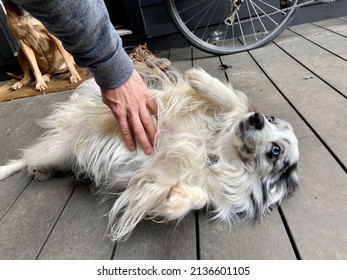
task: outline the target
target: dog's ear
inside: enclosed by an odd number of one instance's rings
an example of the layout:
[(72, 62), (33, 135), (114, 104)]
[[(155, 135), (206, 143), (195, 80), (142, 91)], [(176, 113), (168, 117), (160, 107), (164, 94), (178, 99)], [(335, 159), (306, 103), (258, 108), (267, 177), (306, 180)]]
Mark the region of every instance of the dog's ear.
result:
[(271, 185), (270, 189), (274, 189), (274, 188), (279, 191), (282, 192), (284, 197), (288, 197), (292, 195), (298, 187), (299, 186), (299, 182), (297, 174), (297, 163), (295, 163), (291, 165), (288, 164), (283, 170), (279, 178), (275, 181), (271, 183)]
[(280, 180), (282, 181), (281, 183), (283, 184), (286, 191), (286, 197), (287, 197), (291, 196), (298, 187), (299, 186), (299, 182), (297, 174), (297, 163), (295, 163), (288, 167), (284, 173), (281, 176)]
[(297, 164), (295, 163), (291, 165), (287, 164), (286, 166), (280, 174), (277, 174), (278, 176), (276, 180), (274, 177), (269, 177), (262, 183), (263, 189), (263, 201), (267, 206), (267, 210), (271, 211), (271, 209), (277, 208), (283, 199), (291, 196), (299, 186), (299, 182), (297, 174)]

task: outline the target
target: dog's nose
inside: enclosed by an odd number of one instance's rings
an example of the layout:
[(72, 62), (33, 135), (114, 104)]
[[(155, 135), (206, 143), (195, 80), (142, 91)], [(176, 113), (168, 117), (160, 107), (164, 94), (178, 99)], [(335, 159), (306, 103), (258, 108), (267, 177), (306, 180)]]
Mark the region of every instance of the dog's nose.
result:
[(249, 124), (250, 124), (255, 128), (258, 130), (261, 130), (264, 126), (264, 118), (262, 114), (258, 113), (254, 113), (254, 114), (250, 116), (248, 120)]

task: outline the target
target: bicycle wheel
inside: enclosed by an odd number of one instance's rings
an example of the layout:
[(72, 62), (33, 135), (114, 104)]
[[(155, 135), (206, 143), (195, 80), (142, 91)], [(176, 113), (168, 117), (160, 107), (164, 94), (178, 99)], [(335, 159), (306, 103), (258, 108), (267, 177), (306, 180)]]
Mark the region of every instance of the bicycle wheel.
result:
[(229, 54), (248, 50), (259, 47), (269, 42), (281, 33), (288, 25), (292, 19), (297, 8), (297, 4), (299, 0), (166, 0), (166, 6), (170, 16), (174, 24), (180, 33), (194, 46), (206, 52), (217, 55)]

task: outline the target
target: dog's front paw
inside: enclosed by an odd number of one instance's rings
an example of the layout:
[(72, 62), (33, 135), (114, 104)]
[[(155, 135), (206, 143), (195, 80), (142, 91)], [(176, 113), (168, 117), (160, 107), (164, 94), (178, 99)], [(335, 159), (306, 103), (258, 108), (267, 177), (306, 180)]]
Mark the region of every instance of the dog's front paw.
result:
[(206, 72), (201, 68), (195, 68), (188, 70), (186, 73), (187, 80), (188, 80), (191, 86), (197, 90), (201, 90), (204, 91), (210, 86), (209, 81), (212, 77)]
[(45, 91), (48, 87), (45, 81), (42, 80), (41, 82), (37, 82), (36, 85), (36, 90), (41, 92)]
[(17, 82), (11, 86), (11, 90), (14, 91), (15, 91), (23, 87), (25, 85), (20, 81), (18, 82)]
[(207, 194), (200, 188), (195, 186), (188, 186), (181, 183), (177, 183), (176, 185), (172, 186), (169, 193), (167, 197), (165, 215), (168, 218), (172, 220), (181, 218), (185, 215), (190, 211), (195, 209), (199, 209), (205, 206), (208, 200)]
[(82, 80), (78, 73), (71, 75), (70, 79), (70, 83), (77, 83)]

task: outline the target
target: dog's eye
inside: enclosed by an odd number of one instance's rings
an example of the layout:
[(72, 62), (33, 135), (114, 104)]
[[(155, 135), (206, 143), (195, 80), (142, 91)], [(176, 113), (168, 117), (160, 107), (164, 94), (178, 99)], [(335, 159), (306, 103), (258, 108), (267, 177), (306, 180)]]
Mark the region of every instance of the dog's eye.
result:
[(268, 117), (267, 121), (268, 119), (268, 122), (273, 123), (275, 121), (275, 117), (271, 116), (272, 117)]
[(280, 147), (277, 145), (273, 145), (271, 152), (273, 155), (278, 156), (279, 155), (281, 151), (281, 147)]

